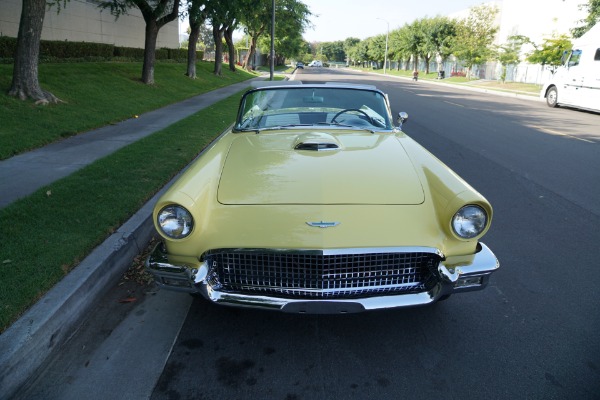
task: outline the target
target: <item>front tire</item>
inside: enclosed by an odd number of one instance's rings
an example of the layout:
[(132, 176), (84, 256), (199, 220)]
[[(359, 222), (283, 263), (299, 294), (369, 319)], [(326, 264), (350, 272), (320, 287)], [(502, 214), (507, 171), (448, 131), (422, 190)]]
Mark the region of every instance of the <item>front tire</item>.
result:
[(444, 294), (446, 295), (442, 295), (437, 301), (437, 302), (441, 302), (447, 300), (452, 295), (448, 294)]
[(553, 87), (549, 88), (549, 89), (546, 96), (546, 101), (548, 106), (554, 108), (558, 106), (558, 95), (557, 88), (553, 86)]

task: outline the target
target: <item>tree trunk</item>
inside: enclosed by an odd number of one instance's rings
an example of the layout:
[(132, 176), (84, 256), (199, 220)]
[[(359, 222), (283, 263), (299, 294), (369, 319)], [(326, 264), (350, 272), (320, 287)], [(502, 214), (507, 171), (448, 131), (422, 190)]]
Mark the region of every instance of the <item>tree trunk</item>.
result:
[(416, 54), (414, 54), (414, 67), (413, 71), (417, 71), (418, 69), (419, 56)]
[(219, 27), (213, 27), (213, 36), (215, 44), (215, 57), (214, 74), (218, 76), (222, 76), (222, 67), (223, 51), (222, 47), (223, 29), (219, 29)]
[(38, 73), (39, 51), (43, 22), (45, 15), (46, 0), (23, 0), (22, 7), (13, 72), (13, 79), (8, 94), (23, 100), (30, 98), (35, 99), (37, 104), (57, 103), (61, 101), (51, 93), (42, 90), (39, 84)]
[(142, 73), (142, 81), (146, 84), (154, 84), (154, 71), (156, 48), (158, 33), (161, 27), (177, 18), (179, 14), (179, 0), (173, 0), (171, 13), (161, 16), (164, 10), (167, 0), (160, 0), (159, 4), (154, 8), (148, 4), (147, 0), (129, 0), (140, 9), (146, 23), (145, 34), (145, 40), (144, 59)]
[(189, 8), (188, 7), (190, 31), (188, 48), (187, 69), (187, 76), (192, 79), (196, 79), (196, 68), (197, 56), (196, 49), (200, 34), (200, 30), (207, 17), (205, 11), (200, 10), (203, 2), (197, 1), (188, 2)]
[(249, 71), (253, 70), (254, 68), (254, 57), (256, 52), (257, 38), (253, 36), (252, 36), (250, 40), (250, 47), (245, 63), (245, 69)]
[(234, 30), (232, 27), (228, 27), (225, 31), (224, 34), (225, 40), (227, 44), (228, 48), (229, 60), (229, 68), (232, 72), (236, 72), (235, 59), (235, 49), (233, 39), (233, 34)]
[(190, 30), (191, 28), (189, 39), (188, 50), (187, 67), (187, 71), (186, 75), (190, 78), (195, 79), (196, 77), (196, 65), (197, 59), (196, 46), (199, 38), (200, 32), (200, 28), (201, 24), (194, 22), (193, 24), (190, 19)]
[(145, 42), (144, 57), (142, 75), (142, 81), (146, 84), (154, 84), (154, 67), (155, 61), (156, 45), (159, 28), (157, 22), (154, 20), (146, 21), (145, 38)]

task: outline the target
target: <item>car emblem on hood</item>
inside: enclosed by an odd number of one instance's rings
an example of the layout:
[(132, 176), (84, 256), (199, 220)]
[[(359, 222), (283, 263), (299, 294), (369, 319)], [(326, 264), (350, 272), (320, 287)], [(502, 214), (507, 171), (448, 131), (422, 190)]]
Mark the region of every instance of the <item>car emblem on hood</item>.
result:
[(322, 221), (318, 222), (307, 222), (306, 221), (307, 225), (314, 227), (325, 228), (334, 227), (340, 224), (340, 222), (327, 222)]

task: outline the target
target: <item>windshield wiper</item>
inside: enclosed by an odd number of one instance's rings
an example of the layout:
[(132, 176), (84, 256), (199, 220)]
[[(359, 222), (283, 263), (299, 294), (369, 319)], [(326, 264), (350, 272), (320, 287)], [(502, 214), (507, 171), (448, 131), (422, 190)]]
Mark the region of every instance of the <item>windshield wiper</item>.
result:
[(264, 131), (277, 130), (284, 130), (296, 127), (308, 127), (313, 125), (311, 124), (284, 124), (286, 125), (281, 125), (266, 127), (258, 129), (257, 128), (257, 133)]
[(375, 131), (371, 129), (363, 127), (359, 127), (354, 125), (338, 123), (339, 122), (319, 122), (315, 125), (322, 125), (340, 127), (347, 128), (351, 128), (357, 130), (362, 130), (367, 131), (371, 133), (375, 133)]
[(233, 132), (252, 132), (259, 133), (259, 129), (257, 128), (238, 128), (233, 130), (235, 131)]

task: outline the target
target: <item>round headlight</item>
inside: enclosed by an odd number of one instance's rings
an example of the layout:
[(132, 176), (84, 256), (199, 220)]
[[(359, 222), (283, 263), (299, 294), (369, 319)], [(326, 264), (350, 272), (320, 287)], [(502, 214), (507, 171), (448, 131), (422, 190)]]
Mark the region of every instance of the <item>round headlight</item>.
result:
[(157, 222), (162, 232), (167, 236), (174, 239), (183, 239), (191, 233), (193, 226), (193, 219), (191, 214), (184, 207), (176, 205), (170, 205), (165, 207), (158, 213)]
[(470, 239), (475, 237), (482, 233), (485, 229), (487, 224), (487, 214), (481, 207), (474, 205), (468, 205), (463, 207), (456, 213), (452, 219), (452, 226), (455, 233), (461, 238), (466, 239)]

